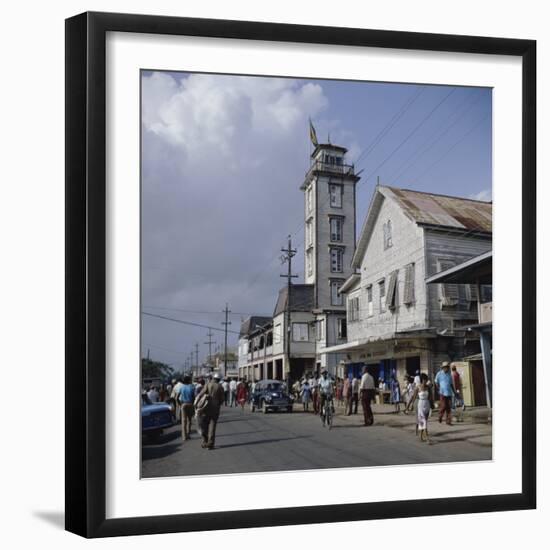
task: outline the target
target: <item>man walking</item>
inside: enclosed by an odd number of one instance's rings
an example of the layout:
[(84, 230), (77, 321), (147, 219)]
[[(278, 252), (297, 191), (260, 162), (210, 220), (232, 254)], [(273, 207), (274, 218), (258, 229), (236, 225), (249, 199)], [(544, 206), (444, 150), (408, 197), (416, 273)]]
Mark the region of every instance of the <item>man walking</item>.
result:
[(373, 424), (374, 419), (371, 404), (373, 398), (375, 394), (375, 383), (374, 379), (367, 369), (367, 367), (364, 367), (362, 376), (359, 387), (364, 417), (364, 422), (365, 426), (369, 426)]
[[(349, 414), (357, 414), (359, 398), (360, 388), (360, 380), (358, 375), (355, 375), (351, 383), (351, 401), (350, 405)], [(373, 383), (374, 385), (374, 378)]]
[(201, 447), (209, 449), (213, 449), (215, 445), (215, 438), (216, 428), (221, 406), (224, 401), (224, 393), (223, 388), (220, 383), (220, 375), (215, 373), (212, 381), (208, 382), (203, 389), (200, 397), (207, 395), (207, 404), (201, 412), (201, 433), (203, 441)]
[(349, 416), (351, 413), (351, 400), (352, 396), (351, 387), (351, 380), (349, 374), (345, 379), (343, 387), (344, 409), (346, 415)]
[(181, 414), (181, 410), (179, 404), (179, 396), (182, 384), (181, 380), (179, 378), (176, 382), (175, 378), (172, 382), (173, 384), (172, 390), (170, 396), (170, 401), (174, 408), (174, 415), (176, 422), (180, 419)]
[(462, 392), (462, 381), (460, 373), (457, 371), (457, 367), (454, 364), (451, 368), (451, 374), (453, 382), (454, 394), (452, 400), (452, 408), (455, 413), (457, 423), (463, 421), (464, 399)]
[(194, 413), (194, 408), (195, 388), (191, 381), (191, 376), (185, 376), (179, 392), (179, 400), (181, 404), (181, 416), (182, 438), (187, 441), (190, 437), (191, 424)]
[(237, 387), (237, 383), (236, 379), (232, 378), (230, 381), (229, 385), (230, 399), (229, 405), (230, 407), (234, 407), (237, 405), (236, 400)]
[(440, 396), (439, 415), (439, 422), (441, 423), (444, 415), (446, 418), (446, 422), (448, 425), (452, 425), (451, 420), (451, 403), (454, 392), (452, 377), (450, 373), (450, 366), (448, 362), (442, 362), (441, 369), (437, 374), (435, 378), (435, 384), (438, 390)]

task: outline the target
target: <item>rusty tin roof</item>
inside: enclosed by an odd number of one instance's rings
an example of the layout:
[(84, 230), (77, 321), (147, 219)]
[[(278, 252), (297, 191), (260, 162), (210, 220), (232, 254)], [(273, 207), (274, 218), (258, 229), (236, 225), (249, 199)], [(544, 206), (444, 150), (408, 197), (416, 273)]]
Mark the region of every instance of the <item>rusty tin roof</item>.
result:
[(488, 233), (492, 233), (492, 203), (465, 198), (448, 196), (391, 187), (386, 187), (397, 201), (406, 214), (418, 224), (435, 225)]

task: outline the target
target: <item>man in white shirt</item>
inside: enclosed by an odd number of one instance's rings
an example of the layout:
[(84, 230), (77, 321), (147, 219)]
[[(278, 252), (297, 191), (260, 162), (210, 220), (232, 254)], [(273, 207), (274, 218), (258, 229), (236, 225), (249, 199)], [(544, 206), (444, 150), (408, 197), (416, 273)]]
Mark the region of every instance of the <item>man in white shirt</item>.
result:
[(174, 409), (174, 415), (177, 422), (181, 419), (181, 410), (179, 400), (180, 390), (183, 385), (182, 380), (178, 380), (173, 386), (170, 396), (171, 403), (173, 403)]
[(236, 401), (237, 383), (236, 379), (232, 378), (229, 384), (230, 399), (229, 406), (233, 407), (237, 405)]
[(329, 376), (327, 371), (323, 370), (320, 378), (318, 382), (318, 387), (320, 399), (319, 400), (319, 412), (322, 413), (324, 407), (327, 400), (328, 399), (332, 398), (333, 392), (333, 383)]
[(224, 379), (221, 385), (223, 389), (224, 393), (224, 405), (227, 406), (229, 402), (229, 399), (230, 385), (227, 379)]
[(374, 420), (371, 405), (372, 400), (375, 394), (375, 382), (373, 377), (369, 373), (366, 366), (364, 367), (360, 385), (360, 389), (361, 401), (363, 410), (365, 427), (366, 426), (372, 425)]

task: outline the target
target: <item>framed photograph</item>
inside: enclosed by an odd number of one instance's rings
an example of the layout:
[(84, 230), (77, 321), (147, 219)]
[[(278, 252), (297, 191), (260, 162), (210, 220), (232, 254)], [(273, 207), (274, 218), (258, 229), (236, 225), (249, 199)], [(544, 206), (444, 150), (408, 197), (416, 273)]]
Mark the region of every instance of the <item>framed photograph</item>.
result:
[(526, 509), (536, 507), (536, 395), (529, 389), (536, 372), (535, 319), (536, 43), (528, 40), (89, 12), (66, 20), (66, 529), (85, 538)]

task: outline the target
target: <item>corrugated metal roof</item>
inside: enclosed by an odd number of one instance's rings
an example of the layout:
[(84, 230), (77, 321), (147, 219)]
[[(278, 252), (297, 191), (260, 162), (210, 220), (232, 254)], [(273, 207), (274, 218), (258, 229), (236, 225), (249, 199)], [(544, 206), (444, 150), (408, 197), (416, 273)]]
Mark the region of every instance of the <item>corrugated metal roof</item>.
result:
[(465, 198), (448, 196), (391, 187), (385, 187), (409, 217), (417, 223), (464, 229), (469, 231), (492, 232), (492, 203)]

